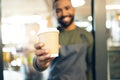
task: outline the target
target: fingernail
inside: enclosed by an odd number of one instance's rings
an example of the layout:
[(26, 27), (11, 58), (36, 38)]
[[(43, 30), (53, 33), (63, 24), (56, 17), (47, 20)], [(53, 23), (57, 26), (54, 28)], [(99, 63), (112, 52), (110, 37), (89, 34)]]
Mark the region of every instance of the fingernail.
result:
[(48, 54), (47, 53), (46, 57), (50, 57), (52, 55)]

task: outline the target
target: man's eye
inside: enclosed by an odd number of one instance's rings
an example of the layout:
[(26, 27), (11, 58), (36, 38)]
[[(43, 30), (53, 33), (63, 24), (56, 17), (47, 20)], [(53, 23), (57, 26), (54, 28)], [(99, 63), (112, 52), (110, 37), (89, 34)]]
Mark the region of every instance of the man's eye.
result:
[(67, 10), (68, 10), (71, 8), (69, 7), (64, 8)]
[(60, 9), (56, 9), (56, 11), (58, 14), (61, 10)]

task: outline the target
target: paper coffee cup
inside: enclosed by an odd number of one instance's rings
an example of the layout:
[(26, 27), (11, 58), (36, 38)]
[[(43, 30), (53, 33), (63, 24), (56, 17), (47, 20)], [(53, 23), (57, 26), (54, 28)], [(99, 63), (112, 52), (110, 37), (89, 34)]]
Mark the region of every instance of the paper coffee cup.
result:
[(50, 50), (50, 53), (51, 57), (55, 57), (59, 56), (58, 52), (59, 54), (59, 31), (55, 28), (47, 28), (43, 30), (38, 33), (38, 35), (39, 41), (44, 43), (46, 47), (46, 48)]

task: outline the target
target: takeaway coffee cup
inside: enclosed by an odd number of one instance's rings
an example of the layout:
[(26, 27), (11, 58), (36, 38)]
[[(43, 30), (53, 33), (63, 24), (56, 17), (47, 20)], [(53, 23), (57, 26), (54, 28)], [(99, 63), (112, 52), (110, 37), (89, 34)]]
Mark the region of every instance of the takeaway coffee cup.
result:
[(39, 41), (44, 43), (46, 47), (46, 48), (50, 50), (50, 53), (51, 57), (55, 57), (59, 56), (58, 52), (59, 54), (59, 31), (55, 28), (47, 28), (43, 30), (38, 33), (38, 35)]

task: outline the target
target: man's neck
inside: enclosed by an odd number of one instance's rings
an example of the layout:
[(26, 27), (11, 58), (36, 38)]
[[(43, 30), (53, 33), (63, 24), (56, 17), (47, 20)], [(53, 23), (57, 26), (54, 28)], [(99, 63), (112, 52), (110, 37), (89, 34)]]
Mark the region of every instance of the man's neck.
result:
[(63, 28), (63, 30), (68, 31), (73, 30), (77, 27), (76, 26), (74, 22), (66, 28)]

